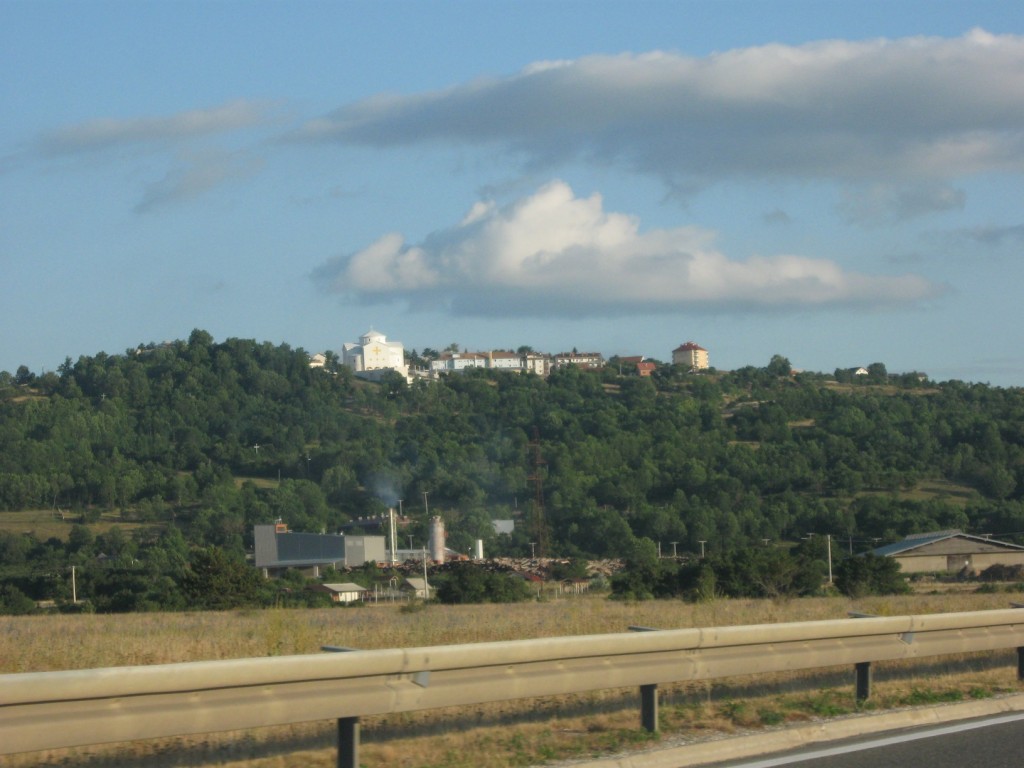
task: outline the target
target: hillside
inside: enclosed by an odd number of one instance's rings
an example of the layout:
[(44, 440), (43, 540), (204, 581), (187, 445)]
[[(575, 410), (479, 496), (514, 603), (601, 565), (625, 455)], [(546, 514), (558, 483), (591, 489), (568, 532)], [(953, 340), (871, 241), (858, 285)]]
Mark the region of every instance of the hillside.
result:
[[(326, 531), (399, 504), (414, 522), (405, 534), (423, 542), (426, 508), (445, 519), (451, 548), (466, 552), (479, 537), (490, 554), (529, 555), (531, 541), (560, 556), (618, 557), (628, 554), (640, 538), (660, 543), (664, 552), (728, 551), (764, 541), (796, 541), (810, 533), (830, 534), (855, 551), (915, 531), (955, 528), (1019, 538), (1024, 530), (1024, 391), (888, 375), (873, 385), (813, 373), (789, 374), (788, 360), (775, 356), (766, 367), (698, 375), (667, 365), (648, 378), (565, 368), (547, 378), (478, 370), (432, 382), (367, 384), (342, 371), (311, 369), (303, 350), (235, 338), (218, 343), (201, 330), (184, 342), (65, 362), (52, 374), (0, 378), (0, 526), (0, 554), (7, 580), (32, 597), (48, 591), (43, 573), (75, 562), (76, 552), (131, 564), (154, 558), (154, 573), (166, 573), (198, 547), (215, 546), (240, 556), (251, 544), (251, 525), (281, 518), (294, 530)], [(515, 535), (496, 536), (491, 519), (517, 518)], [(35, 536), (25, 536), (25, 514), (43, 516)]]

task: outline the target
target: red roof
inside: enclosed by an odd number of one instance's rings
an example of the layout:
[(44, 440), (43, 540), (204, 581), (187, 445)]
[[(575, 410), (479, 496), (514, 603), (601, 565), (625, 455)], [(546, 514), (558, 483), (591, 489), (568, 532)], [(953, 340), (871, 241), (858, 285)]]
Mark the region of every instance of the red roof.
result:
[(691, 341), (689, 341), (679, 347), (674, 351), (707, 351), (702, 347)]

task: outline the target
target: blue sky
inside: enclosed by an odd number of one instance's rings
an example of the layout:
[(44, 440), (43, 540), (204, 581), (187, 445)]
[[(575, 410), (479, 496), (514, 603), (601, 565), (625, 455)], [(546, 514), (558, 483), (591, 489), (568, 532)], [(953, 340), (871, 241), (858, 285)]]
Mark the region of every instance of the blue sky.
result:
[(923, 370), (933, 377), (1024, 386), (1024, 182), (1024, 5), (1011, 2), (610, 2), (428, 2), (58, 2), (6, 0), (0, 8), (0, 369), (54, 370), (64, 359), (187, 337), (193, 328), (320, 351), (339, 348), (372, 327), (410, 347), (573, 349), (668, 359), (676, 345), (694, 339), (721, 369), (765, 364), (778, 352), (800, 369), (826, 371), (883, 361), (890, 371)]

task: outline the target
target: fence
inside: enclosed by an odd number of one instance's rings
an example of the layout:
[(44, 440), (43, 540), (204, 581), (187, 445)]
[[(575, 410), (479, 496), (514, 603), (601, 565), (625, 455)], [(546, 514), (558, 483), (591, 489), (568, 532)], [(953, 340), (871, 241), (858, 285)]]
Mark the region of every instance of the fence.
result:
[(358, 766), (358, 717), (628, 687), (640, 688), (641, 723), (652, 731), (657, 725), (657, 685), (666, 683), (846, 665), (858, 668), (858, 695), (866, 696), (871, 662), (1018, 648), (1018, 678), (1024, 677), (1024, 611), (1015, 609), (892, 617), (867, 617), (798, 623), (667, 630), (432, 647), (5, 675), (0, 676), (0, 754), (214, 732), (328, 719), (338, 720), (339, 767)]

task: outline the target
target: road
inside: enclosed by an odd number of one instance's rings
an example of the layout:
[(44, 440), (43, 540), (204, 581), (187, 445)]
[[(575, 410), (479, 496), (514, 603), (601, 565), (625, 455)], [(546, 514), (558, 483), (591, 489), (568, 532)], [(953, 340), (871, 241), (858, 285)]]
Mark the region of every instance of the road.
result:
[(901, 730), (805, 748), (770, 757), (716, 763), (705, 768), (767, 768), (790, 765), (829, 768), (884, 768), (908, 766), (930, 768), (1018, 768), (1024, 764), (1024, 713), (1013, 713), (937, 726)]

